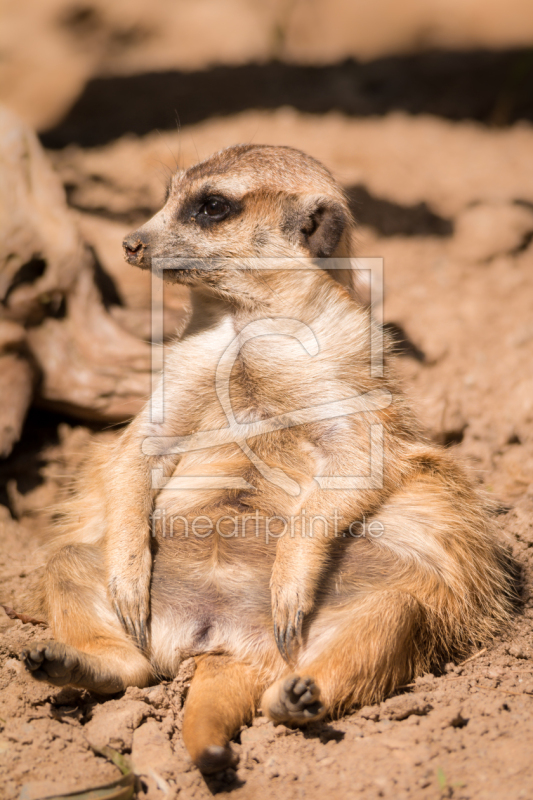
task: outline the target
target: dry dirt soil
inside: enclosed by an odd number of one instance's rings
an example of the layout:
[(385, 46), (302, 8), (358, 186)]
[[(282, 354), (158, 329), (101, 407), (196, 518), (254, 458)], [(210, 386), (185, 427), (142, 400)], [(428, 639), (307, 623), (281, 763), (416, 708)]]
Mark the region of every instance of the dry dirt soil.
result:
[[(384, 257), (385, 281), (384, 317), (397, 342), (397, 368), (429, 435), (452, 450), (492, 500), (499, 534), (519, 563), (521, 603), (513, 623), (498, 639), (463, 664), (446, 664), (386, 701), (298, 732), (258, 718), (236, 738), (239, 768), (205, 781), (189, 762), (180, 738), (181, 708), (191, 673), (188, 664), (175, 681), (105, 700), (89, 693), (31, 683), (18, 658), (25, 644), (48, 635), (41, 624), (12, 618), (0, 609), (0, 794), (8, 800), (35, 800), (90, 789), (116, 780), (121, 772), (101, 750), (106, 745), (132, 759), (141, 799), (206, 798), (215, 793), (239, 800), (350, 798), (409, 800), (509, 800), (533, 798), (533, 393), (533, 138), (531, 97), (521, 94), (520, 83), (490, 82), (515, 63), (529, 69), (523, 53), (472, 58), (477, 77), (461, 80), (463, 61), (393, 61), (370, 67), (356, 92), (350, 65), (339, 65), (330, 73), (296, 73), (273, 64), (270, 73), (243, 73), (244, 87), (272, 79), (277, 89), (258, 110), (243, 110), (244, 100), (216, 97), (223, 117), (212, 118), (199, 106), (182, 130), (157, 132), (167, 83), (101, 83), (43, 137), (86, 241), (91, 243), (113, 284), (112, 313), (119, 322), (143, 338), (149, 332), (149, 285), (147, 276), (123, 264), (120, 245), (124, 233), (159, 208), (169, 172), (240, 140), (299, 146), (324, 161), (347, 189), (359, 224), (359, 255)], [(34, 408), (12, 457), (0, 464), (0, 602), (19, 611), (42, 545), (50, 507), (62, 485), (75, 473), (91, 439), (116, 436), (116, 430), (89, 429), (76, 421)], [(199, 92), (216, 78), (221, 89), (236, 73), (207, 72), (186, 90)], [(108, 112), (113, 99), (135, 114), (139, 91), (142, 112), (136, 125)], [(69, 21), (82, 32), (97, 24), (83, 13)], [(412, 71), (429, 76), (422, 94), (413, 91)], [(447, 76), (454, 73), (456, 90), (446, 96)], [(294, 98), (313, 98), (320, 89), (322, 106)], [(328, 106), (329, 91), (342, 100)], [(302, 90), (285, 89), (297, 79)]]
[[(359, 253), (385, 258), (385, 320), (398, 340), (398, 368), (404, 377), (406, 389), (432, 437), (455, 450), (475, 481), (497, 501), (496, 525), (521, 566), (523, 603), (512, 626), (483, 653), (463, 665), (449, 664), (388, 701), (303, 732), (274, 726), (260, 718), (240, 733), (236, 747), (242, 758), (237, 771), (206, 782), (188, 761), (180, 739), (180, 713), (186, 678), (145, 690), (132, 690), (108, 702), (80, 691), (54, 689), (29, 681), (18, 659), (21, 648), (47, 631), (3, 614), (0, 681), (0, 768), (6, 797), (30, 800), (104, 784), (120, 774), (118, 769), (92, 749), (106, 743), (131, 757), (141, 781), (140, 797), (208, 797), (211, 792), (229, 793), (236, 798), (321, 798), (327, 793), (349, 798), (528, 798), (533, 796), (533, 777), (530, 766), (533, 731), (533, 604), (531, 600), (533, 552), (533, 128), (524, 122), (502, 129), (400, 113), (359, 121), (337, 113), (313, 117), (285, 108), (274, 112), (248, 112), (223, 120), (212, 120), (177, 132), (124, 138), (99, 148), (72, 147), (51, 153), (85, 233), (122, 298), (115, 315), (141, 330), (147, 319), (147, 277), (124, 264), (119, 250), (123, 232), (158, 206), (174, 157), (184, 164), (234, 141), (282, 142), (303, 147), (326, 162), (348, 189), (359, 225)], [(42, 411), (32, 411), (21, 443), (1, 468), (2, 602), (19, 610), (42, 537), (49, 503), (76, 468), (91, 438), (115, 436), (116, 432), (92, 430)]]

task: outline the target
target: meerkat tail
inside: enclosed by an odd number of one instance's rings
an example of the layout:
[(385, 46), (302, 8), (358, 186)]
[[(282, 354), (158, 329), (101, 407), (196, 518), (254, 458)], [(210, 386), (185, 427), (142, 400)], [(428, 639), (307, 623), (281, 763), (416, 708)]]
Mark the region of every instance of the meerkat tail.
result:
[(197, 668), (186, 701), (182, 733), (185, 745), (194, 763), (206, 774), (217, 772), (237, 764), (238, 760), (229, 743), (244, 723), (250, 721), (254, 714), (256, 702), (261, 691), (257, 673), (252, 667), (236, 661), (230, 657), (221, 655), (205, 655), (197, 658)]

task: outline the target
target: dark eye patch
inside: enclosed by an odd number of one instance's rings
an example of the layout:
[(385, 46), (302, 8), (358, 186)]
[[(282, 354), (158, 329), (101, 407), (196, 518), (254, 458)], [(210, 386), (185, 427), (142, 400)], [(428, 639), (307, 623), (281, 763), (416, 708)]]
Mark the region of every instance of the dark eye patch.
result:
[(243, 202), (217, 193), (215, 188), (205, 185), (201, 191), (190, 195), (178, 210), (177, 219), (183, 223), (190, 223), (197, 224), (206, 229), (211, 228), (229, 217), (233, 218), (241, 213), (243, 208)]
[(241, 203), (223, 196), (215, 194), (204, 193), (199, 199), (195, 205), (196, 206), (192, 214), (194, 221), (206, 228), (218, 223), (226, 219), (231, 216), (235, 216), (241, 212), (242, 208)]
[(199, 211), (199, 215), (208, 217), (211, 221), (220, 221), (228, 216), (231, 211), (231, 207), (228, 201), (224, 198), (217, 196), (210, 196), (202, 204)]

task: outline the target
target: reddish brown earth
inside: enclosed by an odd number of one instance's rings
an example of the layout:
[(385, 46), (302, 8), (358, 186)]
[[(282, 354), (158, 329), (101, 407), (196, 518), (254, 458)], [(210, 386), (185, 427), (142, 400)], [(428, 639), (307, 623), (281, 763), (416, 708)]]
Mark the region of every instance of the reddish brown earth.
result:
[[(8, 800), (37, 800), (93, 788), (116, 780), (121, 772), (101, 750), (106, 745), (129, 758), (137, 775), (140, 799), (207, 798), (215, 793), (241, 800), (351, 798), (409, 800), (529, 800), (533, 793), (533, 310), (533, 105), (518, 77), (527, 73), (530, 51), (452, 56), (451, 50), (527, 46), (533, 36), (533, 18), (528, 0), (508, 2), (396, 3), (355, 4), (340, 0), (314, 3), (311, 15), (300, 2), (248, 3), (123, 2), (74, 5), (70, 0), (46, 0), (30, 16), (22, 3), (6, 2), (0, 97), (43, 133), (83, 238), (93, 246), (122, 303), (109, 307), (116, 322), (141, 339), (150, 335), (149, 277), (123, 263), (120, 244), (124, 233), (159, 208), (169, 171), (241, 140), (295, 145), (324, 161), (348, 190), (359, 225), (359, 254), (385, 258), (385, 320), (398, 338), (398, 366), (408, 395), (432, 438), (451, 448), (494, 502), (497, 529), (520, 565), (522, 602), (510, 629), (466, 663), (445, 665), (383, 703), (298, 732), (257, 719), (237, 737), (235, 747), (241, 758), (238, 770), (205, 781), (189, 762), (180, 738), (181, 709), (192, 667), (188, 663), (175, 681), (108, 699), (31, 682), (18, 659), (24, 645), (48, 635), (43, 626), (11, 618), (0, 609), (0, 795)], [(116, 431), (84, 427), (78, 421), (33, 408), (21, 440), (8, 460), (0, 462), (0, 603), (22, 611), (53, 500), (77, 468), (91, 439), (116, 436)], [(168, 292), (168, 326), (182, 318), (183, 295)], [(334, 63), (327, 75), (298, 73), (297, 63)], [(372, 59), (392, 54), (390, 61), (368, 63), (362, 72), (341, 60), (349, 56)], [(425, 45), (451, 48), (436, 61), (423, 53)], [(169, 132), (178, 106), (186, 124), (180, 132)], [(167, 70), (169, 76), (144, 82), (141, 72)], [(478, 69), (476, 80), (463, 78), (466, 61)], [(249, 60), (264, 64), (247, 71)], [(206, 13), (213, 24), (204, 32)]]
[[(178, 134), (128, 138), (94, 150), (71, 149), (54, 153), (54, 161), (78, 210), (81, 229), (120, 288), (126, 306), (115, 308), (118, 320), (126, 308), (137, 309), (141, 331), (147, 308), (145, 276), (122, 264), (120, 249), (121, 233), (159, 203), (164, 187), (162, 164), (173, 164), (173, 152), (185, 164), (229, 142), (248, 140), (295, 143), (323, 159), (350, 189), (361, 220), (359, 254), (385, 257), (385, 320), (402, 328), (408, 340), (397, 362), (407, 390), (432, 437), (454, 448), (474, 479), (498, 502), (497, 527), (521, 566), (524, 604), (510, 629), (473, 660), (418, 679), (415, 685), (385, 702), (302, 732), (273, 726), (261, 718), (242, 731), (235, 746), (242, 758), (236, 773), (205, 781), (189, 762), (180, 739), (180, 710), (187, 677), (105, 701), (83, 692), (31, 683), (17, 658), (23, 645), (47, 635), (43, 628), (2, 615), (0, 690), (0, 767), (5, 796), (30, 800), (104, 784), (119, 775), (119, 770), (92, 748), (107, 744), (131, 757), (141, 781), (141, 798), (208, 797), (211, 792), (229, 793), (236, 798), (319, 798), (332, 793), (339, 797), (506, 799), (533, 797), (533, 780), (530, 765), (533, 730), (533, 604), (530, 599), (533, 561), (533, 174), (531, 164), (533, 129), (524, 124), (503, 130), (400, 115), (357, 122), (340, 116), (311, 117), (284, 110), (273, 113), (249, 113), (223, 121), (207, 122)], [(47, 506), (76, 467), (90, 438), (116, 435), (87, 429), (44, 412), (32, 411), (22, 442), (1, 468), (5, 506), (0, 506), (2, 539), (2, 603), (18, 609), (41, 543)]]

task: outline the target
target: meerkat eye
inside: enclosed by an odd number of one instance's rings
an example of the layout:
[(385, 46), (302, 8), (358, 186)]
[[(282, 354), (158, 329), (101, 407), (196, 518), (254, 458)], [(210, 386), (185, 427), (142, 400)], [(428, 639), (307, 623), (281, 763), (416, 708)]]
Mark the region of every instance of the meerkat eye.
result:
[(199, 213), (203, 218), (207, 217), (213, 221), (220, 221), (228, 215), (231, 209), (229, 204), (224, 198), (212, 196), (214, 197), (208, 197), (201, 207)]

